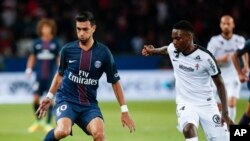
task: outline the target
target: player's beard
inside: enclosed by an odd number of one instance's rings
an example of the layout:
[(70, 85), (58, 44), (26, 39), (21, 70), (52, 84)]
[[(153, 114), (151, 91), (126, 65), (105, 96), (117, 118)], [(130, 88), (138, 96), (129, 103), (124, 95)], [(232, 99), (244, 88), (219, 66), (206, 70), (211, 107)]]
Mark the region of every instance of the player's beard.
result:
[(80, 42), (82, 45), (86, 45), (91, 39), (91, 35), (90, 37), (85, 39), (81, 38), (79, 38)]

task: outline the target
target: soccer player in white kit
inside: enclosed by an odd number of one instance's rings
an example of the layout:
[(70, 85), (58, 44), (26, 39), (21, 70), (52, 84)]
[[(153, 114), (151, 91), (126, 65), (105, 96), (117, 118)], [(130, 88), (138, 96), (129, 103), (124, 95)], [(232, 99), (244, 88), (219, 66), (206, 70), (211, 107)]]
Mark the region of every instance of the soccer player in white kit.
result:
[[(154, 55), (169, 55), (173, 66), (174, 73), (176, 80), (175, 86), (176, 88), (177, 117), (178, 117), (178, 127), (179, 131), (183, 133), (186, 141), (198, 141), (197, 130), (200, 123), (206, 135), (207, 141), (228, 141), (229, 137), (227, 127), (222, 125), (226, 123), (227, 125), (234, 124), (228, 116), (227, 101), (227, 96), (222, 78), (220, 74), (220, 70), (216, 63), (215, 59), (211, 53), (205, 49), (193, 43), (194, 30), (191, 24), (187, 21), (180, 21), (174, 25), (172, 32), (172, 37), (173, 41), (167, 46), (159, 48), (155, 48), (151, 45), (145, 45), (142, 51), (143, 56)], [(211, 84), (211, 78), (212, 78), (218, 90), (218, 94), (220, 98), (222, 105), (222, 113), (220, 114), (215, 101), (213, 94), (213, 88)]]
[[(228, 15), (224, 15), (223, 17), (222, 15), (220, 22), (221, 34), (212, 37), (209, 42), (207, 48), (215, 57), (220, 68), (222, 73), (221, 74), (224, 81), (228, 96), (228, 103), (229, 117), (234, 121), (235, 121), (236, 115), (236, 110), (237, 98), (238, 100), (240, 94), (241, 84), (237, 74), (237, 72), (232, 61), (232, 56), (234, 52), (238, 49), (242, 49), (244, 45), (245, 41), (244, 37), (233, 33), (233, 30), (235, 26), (234, 21), (232, 17)], [(217, 101), (219, 109), (221, 109), (220, 100), (219, 102), (218, 97), (216, 94), (217, 98)]]

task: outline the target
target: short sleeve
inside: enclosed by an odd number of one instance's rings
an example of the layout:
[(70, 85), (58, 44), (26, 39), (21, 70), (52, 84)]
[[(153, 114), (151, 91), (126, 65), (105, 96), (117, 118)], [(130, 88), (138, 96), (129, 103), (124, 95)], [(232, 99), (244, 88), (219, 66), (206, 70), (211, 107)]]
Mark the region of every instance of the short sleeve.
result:
[(66, 60), (65, 57), (66, 48), (62, 48), (62, 50), (60, 52), (60, 60), (59, 63), (60, 61), (59, 65), (58, 72), (62, 77), (64, 74), (64, 72), (67, 66), (67, 64), (65, 60)]
[(208, 43), (207, 48), (208, 52), (209, 51), (213, 54), (215, 54), (216, 50), (216, 46), (213, 38), (212, 37)]
[(106, 74), (107, 78), (107, 82), (110, 83), (116, 83), (119, 79), (120, 81), (120, 78), (118, 74), (117, 68), (112, 54), (111, 53), (109, 49), (107, 49), (106, 52), (107, 53), (106, 56), (106, 62), (104, 67), (104, 71)]
[(206, 62), (205, 63), (207, 67), (207, 70), (209, 74), (211, 77), (215, 77), (221, 73), (220, 68), (218, 66), (216, 61), (214, 57), (210, 52), (209, 54), (206, 60), (205, 59)]

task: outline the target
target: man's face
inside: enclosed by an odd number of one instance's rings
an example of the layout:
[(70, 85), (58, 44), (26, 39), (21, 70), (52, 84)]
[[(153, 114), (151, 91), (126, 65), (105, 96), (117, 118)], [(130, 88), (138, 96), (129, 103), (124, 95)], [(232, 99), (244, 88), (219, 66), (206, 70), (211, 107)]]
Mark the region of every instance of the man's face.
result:
[(233, 19), (229, 17), (224, 17), (221, 19), (220, 26), (222, 33), (227, 34), (232, 33), (235, 26), (234, 23)]
[(188, 32), (176, 29), (173, 29), (172, 32), (172, 36), (171, 34), (173, 42), (173, 43), (177, 51), (182, 52), (187, 48), (192, 41), (191, 35), (192, 37), (191, 33), (188, 33)]
[(41, 28), (41, 32), (42, 36), (52, 35), (52, 27), (47, 24), (44, 24)]
[(90, 21), (78, 22), (77, 20), (76, 24), (76, 28), (77, 34), (78, 39), (82, 42), (80, 43), (86, 43), (91, 37), (92, 39), (92, 36), (95, 31), (96, 27), (95, 25), (91, 25)]

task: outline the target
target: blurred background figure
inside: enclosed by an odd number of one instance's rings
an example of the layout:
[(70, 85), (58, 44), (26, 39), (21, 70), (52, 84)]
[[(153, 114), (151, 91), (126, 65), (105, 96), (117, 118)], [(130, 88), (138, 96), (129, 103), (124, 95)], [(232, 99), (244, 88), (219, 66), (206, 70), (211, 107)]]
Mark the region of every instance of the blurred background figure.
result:
[[(53, 78), (56, 68), (58, 65), (58, 60), (59, 56), (60, 46), (56, 38), (55, 39), (56, 29), (57, 29), (55, 21), (51, 19), (43, 19), (38, 22), (37, 29), (37, 33), (40, 37), (34, 41), (28, 60), (27, 64), (26, 71), (25, 71), (28, 78), (30, 78), (32, 73), (32, 70), (35, 69), (36, 75), (36, 81), (34, 85), (33, 84), (34, 94), (33, 104), (34, 112), (36, 112), (38, 108), (40, 103), (40, 99), (43, 95), (44, 93), (48, 92), (49, 87)], [(33, 132), (37, 131), (38, 129), (42, 127), (47, 132), (52, 129), (51, 123), (52, 113), (52, 106), (51, 106), (48, 112), (47, 120), (46, 121), (39, 119), (37, 115), (35, 115), (36, 119), (33, 123), (28, 129), (28, 132), (32, 133)]]
[[(222, 16), (220, 22), (221, 34), (212, 37), (209, 42), (208, 45), (207, 49), (214, 55), (222, 73), (221, 74), (223, 78), (227, 92), (228, 96), (228, 105), (229, 115), (232, 120), (235, 121), (236, 115), (236, 111), (237, 99), (239, 99), (241, 87), (241, 84), (232, 60), (232, 56), (234, 52), (238, 49), (239, 49), (243, 48), (245, 41), (244, 37), (240, 35), (232, 33), (235, 26), (234, 20), (231, 16), (227, 15), (223, 15), (225, 16)], [(221, 103), (219, 100), (218, 95), (216, 95), (218, 103), (219, 109), (221, 109)]]

